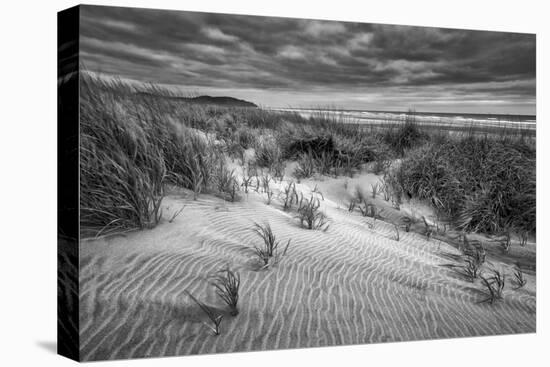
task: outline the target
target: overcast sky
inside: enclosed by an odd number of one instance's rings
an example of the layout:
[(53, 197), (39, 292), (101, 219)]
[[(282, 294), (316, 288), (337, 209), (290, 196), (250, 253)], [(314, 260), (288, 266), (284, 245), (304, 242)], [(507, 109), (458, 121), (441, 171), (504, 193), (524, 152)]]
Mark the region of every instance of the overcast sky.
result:
[(271, 107), (327, 107), (380, 110), (405, 110), (412, 108), (421, 111), (535, 114), (535, 35), (526, 34), (476, 31), (264, 17), (123, 8), (83, 6), (81, 10), (81, 61), (88, 70), (140, 81), (181, 86), (183, 91), (204, 94), (233, 96)]

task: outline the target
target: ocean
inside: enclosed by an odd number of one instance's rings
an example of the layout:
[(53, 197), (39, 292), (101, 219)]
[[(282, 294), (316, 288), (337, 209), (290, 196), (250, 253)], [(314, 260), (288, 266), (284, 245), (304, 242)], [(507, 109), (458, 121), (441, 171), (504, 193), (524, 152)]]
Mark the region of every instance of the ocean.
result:
[[(456, 127), (457, 128), (465, 127), (510, 128), (524, 130), (536, 130), (536, 116), (532, 115), (510, 115), (488, 114), (458, 113), (414, 112), (414, 121), (421, 125)], [(411, 117), (409, 112), (378, 111), (360, 110), (336, 110), (289, 108), (273, 108), (270, 110), (286, 112), (295, 112), (306, 118), (313, 116), (318, 116), (333, 117), (344, 123), (373, 124), (400, 123)]]

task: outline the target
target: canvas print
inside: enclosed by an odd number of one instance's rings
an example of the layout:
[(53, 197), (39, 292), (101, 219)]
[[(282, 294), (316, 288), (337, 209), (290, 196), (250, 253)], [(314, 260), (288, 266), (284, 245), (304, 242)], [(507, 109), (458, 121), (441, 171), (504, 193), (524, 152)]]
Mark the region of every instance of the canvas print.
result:
[(84, 5), (59, 12), (59, 128), (59, 353), (83, 361), (238, 352), (527, 333), (536, 332), (536, 36), (532, 34), (425, 27)]

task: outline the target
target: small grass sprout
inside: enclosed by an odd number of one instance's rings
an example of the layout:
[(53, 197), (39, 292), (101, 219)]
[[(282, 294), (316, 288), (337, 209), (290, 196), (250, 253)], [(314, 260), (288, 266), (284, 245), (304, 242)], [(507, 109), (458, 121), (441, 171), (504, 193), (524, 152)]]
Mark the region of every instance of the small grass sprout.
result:
[(290, 245), (291, 241), (289, 238), (282, 252), (279, 254), (279, 247), (281, 246), (281, 242), (275, 236), (269, 223), (262, 224), (254, 223), (254, 227), (252, 230), (262, 239), (263, 243), (260, 245), (254, 245), (255, 253), (262, 265), (261, 269), (264, 269), (279, 263), (282, 257), (285, 256)]
[(179, 214), (184, 210), (185, 206), (184, 204), (181, 208), (173, 213), (169, 220), (169, 223), (172, 223)]
[(301, 200), (297, 212), (296, 218), (300, 220), (300, 224), (303, 228), (310, 229), (322, 229), (326, 231), (328, 228), (327, 222), (328, 222), (327, 218), (325, 214), (319, 210), (320, 206), (319, 199), (313, 197), (313, 194), (309, 199)]
[(219, 271), (218, 271), (216, 275), (212, 284), (216, 289), (216, 294), (229, 306), (231, 315), (235, 316), (239, 313), (238, 308), (239, 293), (240, 281), (240, 276), (238, 273), (234, 272), (228, 267)]
[(505, 285), (505, 275), (497, 270), (492, 270), (492, 276), (487, 278), (488, 277), (481, 276), (482, 281), (484, 286), (487, 293), (487, 298), (480, 302), (487, 302), (493, 305), (497, 301), (503, 299), (503, 292)]
[(527, 281), (522, 270), (518, 265), (514, 273), (515, 281), (516, 285), (516, 289), (518, 289), (523, 287), (526, 285)]
[(203, 324), (209, 328), (216, 336), (220, 334), (220, 325), (223, 318), (223, 315), (216, 312), (215, 310), (196, 298), (189, 291), (185, 291), (194, 302), (200, 307), (203, 312), (208, 318), (212, 324), (209, 324), (203, 321)]

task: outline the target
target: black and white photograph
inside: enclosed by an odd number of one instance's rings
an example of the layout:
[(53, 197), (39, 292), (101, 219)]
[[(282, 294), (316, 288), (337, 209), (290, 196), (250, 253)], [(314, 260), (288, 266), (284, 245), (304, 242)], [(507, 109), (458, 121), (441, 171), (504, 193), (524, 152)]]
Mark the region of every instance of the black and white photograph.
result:
[(78, 26), (77, 43), (60, 43), (59, 94), (75, 86), (78, 112), (77, 148), (62, 158), (78, 160), (78, 212), (65, 212), (78, 216), (78, 238), (71, 237), (70, 230), (60, 233), (60, 302), (77, 301), (72, 320), (60, 320), (62, 346), (78, 360), (88, 361), (255, 351), (528, 333), (536, 332), (536, 38), (534, 34), (321, 20), (82, 5), (72, 12)]
[(284, 366), (545, 367), (550, 336), (547, 230), (550, 202), (549, 138), (550, 28), (544, 2), (483, 0), (294, 1), (218, 0), (93, 0), (84, 4), (68, 0), (7, 2), (2, 7), (2, 115), (0, 153), (2, 172), (2, 248), (0, 320), (0, 366), (71, 366), (79, 362), (102, 366), (279, 367)]

